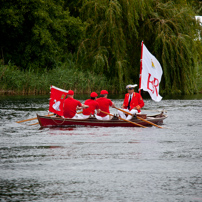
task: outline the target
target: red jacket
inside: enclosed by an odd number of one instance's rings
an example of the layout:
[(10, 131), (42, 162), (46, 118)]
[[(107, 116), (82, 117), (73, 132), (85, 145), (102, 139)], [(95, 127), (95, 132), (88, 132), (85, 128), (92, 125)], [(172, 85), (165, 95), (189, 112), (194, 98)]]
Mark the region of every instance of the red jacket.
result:
[[(144, 106), (144, 102), (140, 94), (135, 92), (134, 91), (131, 102), (130, 103), (130, 110), (131, 110), (136, 107), (138, 110), (139, 113), (140, 111), (140, 109)], [(125, 93), (125, 97), (124, 101), (123, 106), (126, 110), (128, 107), (129, 97), (129, 93), (127, 93), (126, 95)]]
[[(109, 99), (103, 97), (99, 97), (101, 98), (96, 99), (96, 102), (98, 102), (100, 110), (104, 111), (105, 112), (110, 113), (109, 108), (109, 106), (112, 106), (112, 101)], [(103, 117), (107, 116), (107, 115), (101, 112), (100, 113), (96, 115)]]
[(82, 106), (80, 102), (80, 101), (74, 99), (70, 97), (66, 99), (65, 98), (63, 109), (63, 116), (66, 118), (71, 118), (75, 116), (76, 112), (76, 110), (77, 106), (81, 107)]
[(89, 106), (89, 108), (83, 109), (83, 113), (84, 115), (88, 115), (92, 114), (93, 116), (95, 109), (99, 109), (99, 105), (95, 100), (89, 99), (87, 100), (86, 100), (84, 104)]

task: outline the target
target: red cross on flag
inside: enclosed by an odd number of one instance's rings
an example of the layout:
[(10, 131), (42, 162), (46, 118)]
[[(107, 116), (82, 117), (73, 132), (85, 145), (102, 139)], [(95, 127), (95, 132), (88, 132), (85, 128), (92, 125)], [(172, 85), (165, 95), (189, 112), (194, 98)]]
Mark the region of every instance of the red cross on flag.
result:
[(50, 98), (49, 105), (49, 111), (59, 115), (59, 116), (63, 116), (63, 104), (66, 96), (68, 92), (68, 91), (58, 88), (54, 86), (51, 86)]
[(148, 92), (153, 100), (157, 102), (161, 101), (162, 97), (159, 94), (159, 86), (163, 72), (160, 64), (158, 60), (151, 54), (143, 43), (142, 41), (141, 65), (142, 63), (142, 68), (140, 68), (140, 89), (144, 89), (143, 90)]

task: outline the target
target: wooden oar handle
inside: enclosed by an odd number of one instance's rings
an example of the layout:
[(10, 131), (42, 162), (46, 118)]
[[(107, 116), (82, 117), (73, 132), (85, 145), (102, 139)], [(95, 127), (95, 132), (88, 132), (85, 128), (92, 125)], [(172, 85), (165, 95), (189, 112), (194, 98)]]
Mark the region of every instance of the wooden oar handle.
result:
[[(20, 123), (28, 121), (35, 120), (38, 118), (36, 117), (34, 118), (32, 118), (20, 121), (19, 121), (15, 123)], [(55, 114), (48, 114), (50, 115), (45, 115), (48, 116), (53, 116)]]
[(159, 128), (164, 128), (151, 122), (142, 118), (138, 116), (137, 117), (138, 119), (146, 122)]
[[(127, 122), (140, 127), (146, 128), (146, 127), (140, 124), (127, 120), (120, 117), (118, 117), (119, 119)], [(101, 109), (100, 113), (101, 112), (108, 115), (113, 116), (115, 116), (111, 114), (103, 111)]]
[(120, 117), (119, 118), (119, 119), (130, 123), (138, 126), (143, 128), (147, 128), (146, 127), (140, 124), (127, 120)]
[(103, 111), (101, 109), (100, 112), (101, 112), (108, 115), (113, 116), (115, 116), (111, 114)]
[(19, 121), (15, 123), (20, 123), (33, 120), (37, 119), (37, 117), (33, 118), (32, 118), (20, 121)]
[(125, 113), (126, 114), (133, 116), (131, 113), (127, 112), (126, 111), (116, 107), (114, 108)]
[(28, 126), (36, 125), (40, 123), (38, 121), (37, 123), (31, 124)]
[[(138, 116), (136, 116), (138, 119), (148, 123), (155, 126), (159, 128), (164, 128), (162, 127), (157, 125), (149, 121)], [(115, 107), (116, 109), (121, 111), (125, 113), (126, 114), (133, 116), (132, 114), (123, 110), (119, 108)]]

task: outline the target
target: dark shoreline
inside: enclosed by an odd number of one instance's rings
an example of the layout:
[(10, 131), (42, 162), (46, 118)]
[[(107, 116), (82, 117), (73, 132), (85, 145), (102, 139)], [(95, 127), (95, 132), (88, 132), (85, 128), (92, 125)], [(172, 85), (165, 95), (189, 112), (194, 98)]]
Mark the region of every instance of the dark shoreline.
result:
[[(3, 95), (1, 90), (0, 93), (0, 98), (5, 99), (19, 98), (22, 99), (29, 98), (27, 99), (37, 98), (42, 97), (40, 98), (45, 98), (49, 99), (50, 94), (49, 93), (39, 94), (23, 94), (11, 93), (13, 94), (5, 93)], [(202, 93), (197, 93), (199, 94), (187, 95), (164, 95), (162, 94), (163, 99), (161, 100), (198, 100), (196, 99), (201, 100), (202, 98)], [(113, 100), (114, 99), (123, 99), (126, 92), (124, 93), (115, 94), (113, 93), (109, 93), (108, 98)], [(84, 100), (89, 98), (89, 94), (91, 93), (75, 93), (75, 94), (74, 98), (77, 99)], [(142, 92), (142, 96), (144, 100), (152, 100), (148, 93), (146, 92)], [(98, 93), (99, 95), (99, 91), (97, 91)]]

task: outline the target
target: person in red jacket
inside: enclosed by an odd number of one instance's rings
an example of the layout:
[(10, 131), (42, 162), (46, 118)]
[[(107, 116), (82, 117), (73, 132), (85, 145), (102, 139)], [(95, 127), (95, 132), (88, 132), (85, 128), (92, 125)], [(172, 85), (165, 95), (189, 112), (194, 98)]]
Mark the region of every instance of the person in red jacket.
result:
[(96, 92), (92, 92), (90, 95), (91, 98), (85, 101), (84, 104), (89, 106), (89, 108), (83, 109), (83, 118), (87, 118), (91, 115), (94, 115), (96, 109), (98, 114), (100, 111), (98, 102), (96, 101), (98, 94)]
[[(132, 85), (130, 84), (126, 86), (126, 89), (128, 89), (128, 93), (126, 95), (125, 93), (125, 98), (123, 104), (121, 108), (125, 109), (124, 110), (124, 111), (129, 112), (134, 115), (134, 114), (142, 112), (139, 110), (144, 106), (144, 102), (140, 94), (135, 92), (134, 93), (134, 88), (138, 85), (136, 84)], [(125, 119), (129, 120), (133, 117), (130, 115), (126, 116), (124, 112), (118, 111), (120, 117)]]
[(73, 97), (74, 95), (74, 91), (70, 90), (69, 90), (67, 94), (67, 97), (64, 102), (63, 109), (63, 116), (66, 118), (78, 119), (82, 119), (83, 117), (80, 115), (76, 113), (77, 108), (78, 109), (87, 108), (88, 106), (83, 104), (82, 105), (80, 101), (74, 99)]
[[(110, 113), (109, 109), (110, 105), (111, 107), (115, 107), (114, 103), (109, 99), (107, 99), (108, 93), (108, 91), (104, 90), (103, 89), (100, 93), (100, 99), (99, 97), (96, 101), (98, 102), (100, 109), (100, 110), (105, 112)], [(96, 117), (97, 119), (102, 120), (108, 120), (110, 119), (109, 115), (104, 114), (104, 113), (101, 112), (97, 114)]]

